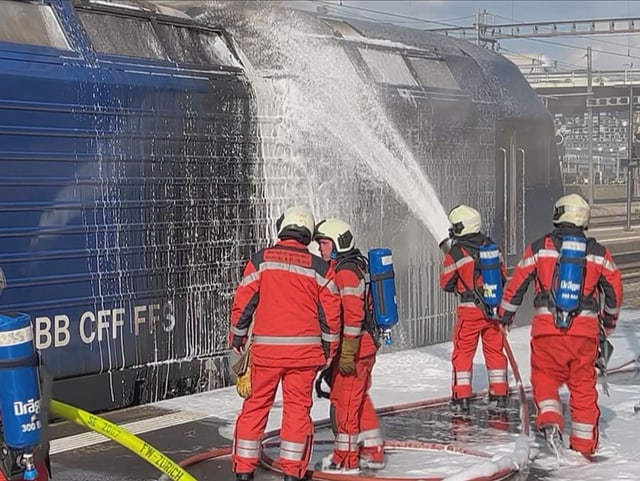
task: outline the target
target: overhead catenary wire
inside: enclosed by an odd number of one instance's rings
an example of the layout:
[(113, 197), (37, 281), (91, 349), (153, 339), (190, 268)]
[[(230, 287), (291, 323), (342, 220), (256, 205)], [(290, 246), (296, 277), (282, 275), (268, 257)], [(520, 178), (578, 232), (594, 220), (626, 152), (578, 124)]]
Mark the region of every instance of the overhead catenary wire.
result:
[[(325, 0), (319, 2), (324, 6), (329, 7), (336, 11), (342, 9), (346, 9), (359, 12), (364, 12), (396, 19), (400, 19), (429, 24), (433, 24), (447, 27), (462, 28), (462, 26), (455, 24), (449, 22), (453, 21), (474, 18), (474, 16), (463, 16), (450, 19), (436, 20), (430, 20), (416, 17), (357, 6), (333, 3)], [(514, 37), (514, 39), (529, 41), (553, 45), (564, 48), (568, 48), (580, 50), (584, 50), (584, 47), (563, 43), (534, 38), (524, 38)], [(596, 53), (640, 60), (640, 56), (633, 55), (594, 48), (591, 50)], [(594, 39), (594, 41), (599, 41), (618, 46), (629, 47), (626, 45), (600, 39)], [(500, 15), (490, 14), (494, 17), (521, 22), (522, 20), (507, 18)], [(366, 19), (371, 20), (380, 20), (367, 16)], [(565, 62), (565, 64), (575, 66), (577, 65)], [(640, 49), (640, 47), (633, 46), (629, 48), (636, 48)], [(586, 36), (575, 36), (579, 38), (583, 38)]]
[[(430, 20), (422, 18), (378, 10), (350, 5), (341, 4), (337, 4), (325, 0), (320, 2), (323, 6), (362, 12), (385, 16), (399, 19), (408, 20), (447, 27), (451, 27), (460, 28), (461, 26), (456, 24), (450, 23), (446, 20)], [(473, 16), (460, 17), (460, 19), (474, 18)], [(451, 21), (456, 19), (452, 19)]]
[[(592, 35), (572, 35), (573, 38), (588, 39), (595, 42), (605, 43), (609, 45), (614, 45), (618, 47), (631, 48), (640, 50), (640, 46), (626, 44), (609, 40), (605, 40), (601, 38), (596, 38)], [(510, 18), (500, 15), (493, 13), (489, 13), (491, 16), (512, 22), (525, 23), (524, 20), (520, 20), (516, 18)], [(513, 39), (524, 40), (532, 40), (532, 39), (516, 37)], [(547, 29), (551, 32), (551, 27), (541, 27), (541, 29)], [(626, 35), (629, 36), (635, 35), (634, 33), (630, 33)], [(487, 27), (491, 27), (491, 25), (487, 25)]]

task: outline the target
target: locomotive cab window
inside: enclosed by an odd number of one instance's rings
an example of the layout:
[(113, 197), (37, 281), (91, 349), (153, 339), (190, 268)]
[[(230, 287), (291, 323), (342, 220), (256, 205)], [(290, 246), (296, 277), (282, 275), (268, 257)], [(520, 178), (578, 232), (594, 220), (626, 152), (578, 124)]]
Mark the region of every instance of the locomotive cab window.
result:
[(409, 69), (404, 59), (400, 54), (393, 52), (387, 52), (378, 50), (358, 48), (358, 49), (374, 78), (377, 82), (395, 85), (418, 87), (416, 80)]
[(144, 58), (167, 60), (167, 55), (155, 33), (150, 20), (140, 18), (124, 17), (109, 14), (80, 11), (79, 16), (95, 49), (99, 53)]
[(408, 57), (409, 62), (415, 71), (418, 79), (424, 88), (434, 87), (435, 88), (459, 89), (459, 85), (453, 76), (446, 62), (442, 60), (417, 57)]
[(51, 6), (20, 1), (8, 0), (10, 1), (2, 1), (0, 17), (0, 42), (8, 42), (20, 44), (42, 46), (70, 50), (69, 45), (59, 24), (56, 16)]
[(221, 34), (168, 24), (158, 23), (157, 28), (159, 34), (167, 48), (170, 58), (179, 63), (202, 65), (227, 66), (240, 67), (240, 64), (228, 47)]

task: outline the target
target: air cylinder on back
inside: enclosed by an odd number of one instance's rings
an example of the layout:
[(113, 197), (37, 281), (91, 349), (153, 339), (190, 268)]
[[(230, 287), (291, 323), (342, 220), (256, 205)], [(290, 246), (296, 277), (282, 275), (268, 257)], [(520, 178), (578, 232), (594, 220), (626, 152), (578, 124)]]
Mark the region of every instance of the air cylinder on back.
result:
[(500, 262), (500, 251), (494, 243), (490, 243), (479, 247), (479, 268), (481, 272), (482, 286), (482, 294), (484, 303), (495, 312), (501, 301), (503, 292), (502, 274)]
[(33, 333), (29, 315), (20, 313), (0, 313), (0, 413), (2, 417), (3, 432), (6, 444), (10, 447), (18, 449), (28, 449), (39, 445), (41, 428), (40, 413), (40, 387)]
[(562, 317), (556, 320), (558, 327), (565, 328), (569, 328), (569, 321), (568, 314), (579, 309), (580, 305), (582, 280), (586, 250), (586, 240), (584, 237), (572, 236), (565, 236), (563, 240), (557, 270), (557, 278), (554, 295), (557, 310), (561, 311)]
[(390, 329), (398, 323), (398, 315), (396, 293), (391, 249), (385, 248), (371, 249), (368, 253), (369, 262), (370, 290), (373, 300), (374, 316), (377, 326), (384, 331), (385, 344), (391, 344)]

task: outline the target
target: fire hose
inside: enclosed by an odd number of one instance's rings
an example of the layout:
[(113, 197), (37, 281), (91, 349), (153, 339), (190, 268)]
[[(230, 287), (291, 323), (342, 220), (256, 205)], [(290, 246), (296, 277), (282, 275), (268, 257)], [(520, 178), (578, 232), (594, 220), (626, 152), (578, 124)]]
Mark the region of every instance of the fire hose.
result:
[[(416, 441), (406, 441), (386, 440), (384, 449), (401, 450), (450, 452), (472, 456), (485, 460), (492, 458), (493, 454), (488, 453), (470, 448), (436, 443), (428, 443)], [(367, 476), (359, 475), (355, 476), (341, 473), (332, 473), (314, 470), (307, 472), (307, 477), (319, 481), (352, 481), (356, 478), (360, 481), (442, 481), (446, 478), (420, 475), (413, 476)], [(450, 397), (442, 397), (429, 400), (412, 402), (400, 405), (387, 407), (375, 410), (380, 415), (388, 415), (420, 409), (447, 405)], [(231, 447), (223, 447), (208, 451), (202, 452), (185, 459), (179, 463), (183, 468), (195, 465), (202, 462), (225, 458), (231, 455), (232, 451)], [(263, 439), (261, 462), (269, 469), (279, 471), (279, 465), (277, 461), (266, 454), (264, 449), (277, 447), (279, 443), (273, 440), (280, 435), (280, 428), (266, 433)], [(504, 468), (489, 476), (481, 476), (473, 479), (473, 481), (498, 481), (506, 479), (515, 473), (516, 468)], [(326, 419), (313, 423), (314, 429), (326, 428), (330, 426), (330, 421)], [(473, 396), (477, 398), (487, 394), (485, 390)], [(327, 444), (327, 441), (320, 441), (313, 444)], [(157, 481), (165, 481), (166, 478), (162, 477)]]
[[(385, 449), (389, 448), (394, 450), (405, 449), (429, 451), (445, 451), (474, 456), (486, 459), (492, 458), (491, 454), (469, 448), (435, 443), (425, 443), (414, 441), (404, 441), (386, 440)], [(513, 352), (507, 338), (506, 330), (501, 326), (505, 341), (504, 343), (505, 351), (515, 377), (520, 403), (520, 413), (523, 434), (529, 437), (529, 413), (524, 384)], [(388, 407), (375, 410), (380, 415), (387, 415), (424, 408), (445, 405), (449, 402), (449, 397), (408, 403), (401, 405)], [(199, 453), (180, 462), (180, 466), (187, 467), (203, 462), (219, 459), (230, 456), (232, 452), (231, 447), (224, 447)], [(277, 447), (280, 443), (272, 441), (279, 436), (281, 430), (277, 429), (265, 434), (262, 444), (261, 462), (269, 469), (279, 471), (279, 463), (265, 453), (265, 448)], [(366, 481), (409, 481), (413, 480), (428, 481), (444, 481), (444, 477), (432, 477), (418, 476), (414, 477), (374, 476), (365, 476), (359, 475), (358, 479)], [(339, 473), (331, 473), (314, 470), (307, 473), (307, 477), (320, 481), (348, 481), (353, 480), (355, 476)], [(510, 466), (499, 469), (491, 475), (475, 477), (473, 481), (495, 481), (505, 479), (513, 475), (521, 466)], [(330, 420), (314, 421), (314, 429), (330, 427)], [(486, 394), (486, 391), (476, 394), (476, 398)], [(326, 440), (314, 444), (327, 444)], [(161, 477), (159, 481), (165, 481)]]
[(515, 356), (508, 340), (508, 334), (503, 324), (500, 324), (500, 328), (502, 332), (504, 340), (503, 346), (510, 366), (513, 372), (520, 402), (520, 416), (522, 423), (522, 431), (524, 435), (529, 436), (530, 432), (529, 423), (529, 412), (524, 385)]
[[(398, 450), (443, 451), (473, 456), (486, 460), (491, 459), (494, 455), (469, 448), (436, 443), (427, 443), (416, 441), (405, 441), (385, 440), (385, 449)], [(522, 422), (523, 434), (528, 436), (529, 430), (528, 409), (525, 390), (515, 358), (507, 340), (505, 332), (505, 349), (515, 377), (519, 394), (521, 406), (520, 414)], [(420, 401), (382, 408), (375, 411), (381, 416), (448, 404), (450, 397), (443, 397), (424, 401)], [(225, 447), (199, 453), (183, 460), (179, 464), (183, 467), (192, 466), (202, 462), (225, 458), (231, 455), (232, 451), (231, 447)], [(273, 448), (279, 446), (278, 442), (272, 441), (280, 435), (280, 428), (265, 434), (262, 444), (261, 463), (270, 470), (280, 471), (279, 463), (265, 453), (265, 448)], [(445, 477), (405, 476), (364, 476), (360, 475), (356, 477), (361, 481), (444, 481)], [(491, 474), (469, 478), (475, 481), (497, 481), (509, 478), (522, 467), (510, 465), (501, 467)], [(331, 473), (320, 471), (308, 471), (307, 476), (318, 481), (353, 481), (354, 476), (341, 473)], [(326, 419), (321, 421), (313, 422), (314, 429), (330, 427), (331, 421)], [(487, 394), (486, 390), (475, 394), (475, 399)], [(321, 441), (314, 444), (333, 444), (333, 441)], [(165, 481), (163, 477), (157, 481)]]
[[(528, 436), (530, 432), (528, 419), (529, 415), (529, 410), (526, 397), (527, 389), (524, 384), (512, 349), (504, 331), (505, 337), (504, 349), (513, 372), (521, 407), (520, 413), (523, 435)], [(392, 441), (385, 441), (385, 446), (394, 449), (408, 449), (428, 451), (446, 451), (486, 458), (492, 457), (487, 453), (462, 447), (433, 443), (425, 443), (410, 441)], [(362, 481), (410, 481), (414, 480), (429, 481), (443, 481), (442, 477), (437, 478), (420, 476), (413, 478), (409, 477), (351, 476), (346, 474), (311, 471), (308, 475), (319, 481), (351, 481), (356, 478)], [(416, 401), (399, 405), (380, 408), (375, 411), (381, 416), (446, 405), (449, 401), (449, 396), (430, 400)], [(229, 457), (232, 453), (232, 448), (228, 446), (197, 453), (179, 462), (180, 467), (186, 468), (200, 463)], [(514, 468), (495, 473), (493, 477), (478, 477), (473, 481), (487, 481), (505, 479), (514, 474), (517, 469)], [(266, 433), (262, 444), (263, 448), (271, 448), (278, 445), (272, 440), (279, 435), (280, 429)], [(609, 369), (609, 373), (625, 372), (631, 364), (640, 362), (640, 357)], [(261, 461), (270, 469), (277, 469), (277, 463), (263, 454)], [(314, 423), (314, 429), (329, 427), (331, 420), (323, 420)], [(473, 396), (477, 398), (486, 395), (487, 391), (482, 391)], [(167, 477), (163, 476), (157, 481), (167, 481)]]
[(176, 481), (198, 481), (179, 465), (155, 448), (131, 433), (105, 419), (80, 409), (52, 399), (51, 404), (51, 411), (61, 417), (109, 438), (151, 464), (171, 480)]

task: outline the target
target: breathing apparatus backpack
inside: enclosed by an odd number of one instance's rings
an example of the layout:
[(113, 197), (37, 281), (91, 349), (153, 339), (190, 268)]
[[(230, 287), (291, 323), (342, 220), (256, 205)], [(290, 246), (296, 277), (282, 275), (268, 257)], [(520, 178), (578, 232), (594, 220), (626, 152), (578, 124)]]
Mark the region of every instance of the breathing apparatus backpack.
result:
[[(365, 285), (364, 308), (365, 317), (363, 323), (363, 327), (372, 337), (377, 347), (381, 345), (380, 338), (383, 337), (385, 345), (392, 345), (391, 330), (398, 322), (398, 315), (394, 273), (391, 250), (386, 248), (379, 248), (368, 251), (368, 258), (360, 254), (346, 257), (339, 260), (335, 268), (336, 272), (349, 265), (364, 276)], [(315, 389), (318, 397), (329, 399), (329, 392), (322, 390), (322, 382), (331, 388), (332, 366), (329, 366), (320, 373), (315, 382)]]
[[(475, 262), (473, 288), (467, 285), (461, 277), (460, 279), (465, 288), (472, 293), (475, 302), (478, 307), (482, 308), (487, 318), (494, 320), (498, 320), (498, 315), (497, 311), (502, 299), (503, 291), (503, 282), (501, 264), (501, 256), (499, 248), (491, 239), (487, 239), (486, 243), (480, 246), (458, 241), (462, 247), (465, 247)], [(478, 286), (478, 279), (481, 283), (481, 287)], [(477, 254), (473, 253), (477, 250)]]
[(33, 339), (33, 333), (29, 314), (13, 313), (0, 313), (0, 401), (0, 471), (7, 480), (21, 479), (28, 480), (38, 479), (36, 464), (44, 461), (50, 473), (50, 464), (48, 460), (48, 404), (51, 392), (52, 380), (43, 370)]
[(356, 265), (360, 272), (364, 273), (365, 285), (364, 308), (365, 315), (364, 327), (372, 336), (379, 348), (381, 336), (385, 345), (392, 345), (391, 330), (399, 321), (398, 313), (395, 280), (391, 250), (387, 248), (379, 248), (368, 251), (368, 258), (362, 255), (350, 256), (339, 260), (336, 266), (336, 271), (350, 263)]
[(582, 292), (584, 284), (584, 271), (586, 260), (587, 239), (584, 237), (567, 235), (563, 237), (559, 257), (555, 267), (549, 294), (550, 299), (549, 308), (553, 315), (555, 326), (561, 329), (569, 329), (573, 320), (583, 306), (583, 299)]

